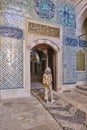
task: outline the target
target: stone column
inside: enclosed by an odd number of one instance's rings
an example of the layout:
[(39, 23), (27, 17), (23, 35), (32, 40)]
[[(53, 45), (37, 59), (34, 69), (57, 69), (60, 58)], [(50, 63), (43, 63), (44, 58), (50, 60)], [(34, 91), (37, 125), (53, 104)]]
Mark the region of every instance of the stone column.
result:
[(46, 57), (46, 67), (48, 67), (48, 50), (46, 49), (42, 51), (44, 52), (42, 53), (45, 53)]

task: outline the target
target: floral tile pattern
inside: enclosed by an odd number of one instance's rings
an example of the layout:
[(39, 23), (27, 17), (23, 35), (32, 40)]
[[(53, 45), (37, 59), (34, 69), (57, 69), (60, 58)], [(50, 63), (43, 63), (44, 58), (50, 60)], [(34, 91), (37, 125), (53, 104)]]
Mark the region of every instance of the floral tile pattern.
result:
[(71, 27), (75, 27), (75, 16), (74, 9), (70, 6), (66, 4), (61, 4), (59, 8), (58, 9), (58, 15), (61, 19), (62, 25)]
[(42, 18), (51, 19), (53, 16), (54, 18), (55, 11), (55, 7), (54, 3), (50, 0), (32, 0), (36, 3), (35, 4), (34, 8), (37, 14)]

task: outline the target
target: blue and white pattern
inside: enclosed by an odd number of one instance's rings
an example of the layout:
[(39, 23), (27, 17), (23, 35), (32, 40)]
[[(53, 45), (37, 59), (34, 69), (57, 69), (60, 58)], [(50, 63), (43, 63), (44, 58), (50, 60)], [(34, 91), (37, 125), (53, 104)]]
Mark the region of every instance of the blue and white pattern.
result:
[(67, 37), (66, 40), (66, 45), (74, 46), (78, 46), (78, 40), (73, 38)]
[(62, 25), (71, 27), (75, 27), (75, 14), (74, 9), (70, 6), (66, 4), (62, 4), (58, 9), (58, 16), (60, 17)]
[[(76, 36), (75, 32), (75, 28), (74, 28), (67, 26), (63, 26), (63, 85), (75, 84), (77, 82), (82, 81), (86, 81), (87, 79), (87, 72), (85, 71), (76, 71), (76, 54), (80, 51), (78, 50), (83, 49), (85, 54), (86, 50), (87, 44), (87, 41), (83, 41), (78, 39)], [(86, 62), (87, 64), (87, 61)]]
[(17, 39), (21, 39), (23, 36), (23, 31), (20, 29), (11, 27), (1, 26), (0, 27), (0, 35), (7, 37), (12, 37)]
[(77, 38), (65, 37), (64, 42), (65, 45), (73, 46), (86, 47), (87, 47), (87, 41), (79, 40)]
[(35, 4), (34, 8), (37, 14), (42, 18), (51, 19), (53, 17), (54, 17), (55, 10), (55, 6), (53, 2), (50, 0), (32, 0), (36, 3)]
[(18, 16), (19, 15), (10, 14), (4, 11), (3, 10), (1, 18), (0, 35), (0, 90), (5, 89), (10, 89), (23, 88), (23, 43), (24, 21), (24, 17)]
[(23, 39), (14, 39), (10, 37), (11, 38), (7, 37), (2, 37), (3, 39), (3, 43), (1, 39), (1, 44), (0, 59), (0, 90), (5, 89), (10, 89), (23, 88)]
[[(82, 81), (86, 81), (87, 79), (87, 72), (85, 71), (80, 71), (80, 72), (76, 70), (76, 55), (79, 51), (81, 49), (84, 49), (84, 52), (85, 54), (86, 52), (86, 48), (85, 50), (84, 48), (86, 47), (82, 47), (78, 45), (79, 46), (74, 46), (74, 43), (72, 47), (71, 43), (70, 45), (65, 45), (64, 43), (63, 50), (63, 84), (66, 85), (67, 83), (67, 85), (71, 84), (75, 84), (77, 82)], [(87, 61), (86, 62), (87, 64)]]
[(29, 12), (29, 2), (31, 1), (27, 0), (3, 0), (2, 3), (4, 6), (8, 7), (8, 9), (6, 11), (10, 13), (18, 15), (17, 14), (24, 16), (23, 15), (23, 13), (26, 12), (26, 13)]
[(76, 52), (76, 46), (63, 46), (63, 84), (75, 84), (76, 82), (77, 77), (76, 76), (76, 55), (75, 50)]
[(87, 47), (87, 41), (79, 40), (79, 46), (83, 47)]

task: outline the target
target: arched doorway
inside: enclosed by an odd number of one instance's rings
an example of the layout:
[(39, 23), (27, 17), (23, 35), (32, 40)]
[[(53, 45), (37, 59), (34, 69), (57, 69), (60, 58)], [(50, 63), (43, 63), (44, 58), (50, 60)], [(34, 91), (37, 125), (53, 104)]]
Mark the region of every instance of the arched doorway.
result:
[(84, 40), (86, 40), (87, 36), (82, 34), (85, 34), (87, 31), (87, 5), (85, 5), (83, 9), (81, 6), (79, 13), (80, 12), (77, 16), (76, 21), (77, 25), (76, 26), (76, 30), (77, 36), (81, 36), (80, 35), (82, 36), (80, 38)]
[(31, 49), (31, 68), (30, 66), (31, 74), (31, 89), (34, 88), (32, 89), (39, 87), (43, 87), (42, 84), (42, 78), (45, 68), (48, 66), (51, 68), (52, 72), (53, 81), (52, 84), (53, 89), (56, 90), (56, 52), (50, 45), (44, 44), (39, 44), (35, 46)]
[[(54, 82), (53, 82), (54, 84), (53, 89), (57, 91), (61, 91), (62, 89), (62, 46), (61, 41), (56, 40), (58, 39), (53, 39), (49, 40), (49, 39), (50, 38), (46, 39), (47, 38), (43, 39), (39, 37), (39, 39), (37, 36), (37, 40), (35, 37), (34, 39), (34, 35), (31, 35), (33, 38), (31, 42), (29, 40), (29, 43), (25, 49), (24, 62), (24, 84), (25, 90), (29, 92), (29, 94), (30, 94), (32, 87), (33, 89), (31, 82), (32, 84), (31, 79), (31, 69), (32, 71), (31, 64), (32, 66), (31, 59), (31, 53), (33, 50), (37, 51), (38, 49), (38, 52), (45, 53), (46, 55), (47, 51), (43, 48), (45, 47), (48, 51), (49, 48), (49, 58), (48, 58), (49, 60), (47, 60), (46, 61), (45, 65), (47, 65), (48, 63), (48, 61), (52, 62), (53, 64), (52, 63), (53, 68), (53, 78)], [(51, 63), (49, 63), (50, 66), (51, 64)], [(51, 61), (50, 59), (51, 59), (53, 60)], [(52, 53), (52, 57), (51, 55)], [(36, 85), (35, 83), (34, 85)], [(58, 43), (59, 42), (61, 43)]]
[(83, 34), (81, 38), (83, 40), (87, 40), (87, 16), (82, 25), (82, 34)]

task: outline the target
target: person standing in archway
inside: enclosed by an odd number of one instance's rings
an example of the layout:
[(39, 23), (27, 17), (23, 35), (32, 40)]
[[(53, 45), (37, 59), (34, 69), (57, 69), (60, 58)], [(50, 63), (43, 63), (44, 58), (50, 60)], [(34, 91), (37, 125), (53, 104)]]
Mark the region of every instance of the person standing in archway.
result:
[(43, 83), (45, 91), (45, 95), (44, 98), (47, 103), (48, 103), (48, 93), (50, 89), (51, 102), (52, 104), (53, 100), (53, 96), (52, 83), (52, 76), (50, 67), (48, 67), (45, 69), (45, 73), (43, 75)]

